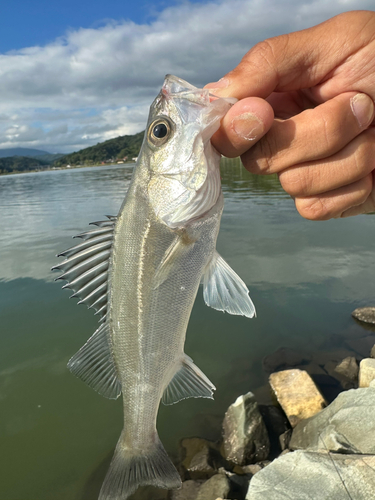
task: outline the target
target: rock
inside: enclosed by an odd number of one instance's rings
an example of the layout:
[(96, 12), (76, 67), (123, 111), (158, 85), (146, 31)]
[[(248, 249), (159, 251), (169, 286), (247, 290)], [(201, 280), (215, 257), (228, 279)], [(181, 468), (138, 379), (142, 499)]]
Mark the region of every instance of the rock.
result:
[(223, 468), (219, 468), (218, 472), (225, 475), (228, 478), (230, 490), (227, 496), (232, 499), (243, 499), (245, 496), (249, 486), (249, 482), (252, 476), (251, 474), (245, 474), (241, 466), (235, 465), (234, 469), (240, 470), (240, 474), (228, 471)]
[(261, 465), (257, 464), (250, 464), (252, 465), (247, 465), (243, 467), (243, 469), (245, 473), (254, 475), (262, 469)]
[(263, 359), (263, 368), (266, 373), (270, 373), (301, 365), (309, 361), (310, 357), (307, 355), (303, 355), (289, 348), (282, 347), (277, 350)]
[(326, 406), (326, 402), (309, 375), (305, 371), (297, 369), (292, 369), (271, 374), (269, 378), (271, 387), (280, 405), (283, 409), (292, 427), (296, 426), (301, 420), (308, 418), (317, 413)]
[(216, 443), (200, 438), (185, 438), (180, 442), (181, 470), (181, 474), (187, 479), (207, 479), (216, 474), (216, 469), (221, 465), (222, 459), (219, 451), (219, 447)]
[(370, 355), (371, 358), (375, 358), (375, 345), (374, 345), (371, 350)]
[(289, 429), (290, 429), (290, 425), (284, 413), (280, 408), (273, 405), (259, 405), (259, 410), (261, 414), (267, 430), (270, 442), (270, 453), (269, 455), (270, 459), (274, 459), (279, 455), (281, 451), (280, 446), (279, 436)]
[(357, 500), (368, 500), (374, 497), (375, 483), (375, 457), (366, 455), (348, 455), (320, 453), (303, 451), (297, 451), (292, 453), (288, 453), (273, 461), (269, 466), (258, 473), (252, 479), (245, 500), (342, 500), (351, 498)]
[(369, 386), (371, 382), (371, 381), (375, 379), (375, 359), (369, 358), (365, 358), (360, 362), (359, 373), (359, 387), (364, 388)]
[(182, 483), (181, 489), (175, 490), (170, 490), (170, 500), (196, 500), (200, 489), (204, 481), (187, 480)]
[(287, 448), (283, 450), (279, 456), (282, 456), (288, 453), (290, 453), (293, 451)]
[(355, 356), (348, 356), (338, 363), (335, 361), (331, 361), (327, 362), (324, 366), (325, 370), (333, 377), (340, 382), (341, 386), (345, 389), (349, 389), (353, 388), (357, 385), (358, 371), (358, 365)]
[[(226, 498), (230, 490), (229, 481), (225, 474), (216, 474), (208, 480), (202, 484), (199, 490), (198, 494), (194, 500), (216, 500), (219, 497)], [(190, 496), (188, 500), (193, 500)]]
[(282, 451), (286, 450), (289, 446), (290, 440), (292, 435), (292, 431), (293, 430), (289, 429), (282, 434), (279, 437), (280, 446)]
[(336, 399), (326, 408), (316, 415), (300, 423), (294, 428), (291, 440), (289, 444), (289, 449), (303, 449), (311, 451), (333, 451), (345, 453), (352, 453), (375, 454), (375, 385), (368, 388), (354, 389), (340, 393)]
[(170, 500), (215, 500), (219, 497), (226, 499), (230, 490), (229, 481), (225, 474), (216, 474), (206, 481), (187, 480), (183, 482), (180, 490), (170, 490)]
[(239, 465), (247, 464), (266, 459), (269, 453), (270, 445), (267, 431), (259, 410), (258, 405), (253, 394), (250, 392), (245, 395), (239, 396), (235, 402), (228, 408), (223, 421), (224, 455), (226, 459)]
[(335, 370), (338, 374), (343, 376), (352, 381), (356, 381), (358, 376), (358, 370), (359, 372), (358, 364), (355, 357), (353, 356), (349, 356), (344, 359), (336, 366)]
[(361, 307), (363, 308), (358, 308), (353, 311), (352, 314), (353, 317), (358, 320), (366, 323), (375, 324), (375, 307)]
[(368, 335), (368, 336), (357, 339), (350, 339), (345, 341), (346, 344), (354, 351), (358, 353), (363, 357), (368, 357), (374, 344), (375, 337), (372, 335)]

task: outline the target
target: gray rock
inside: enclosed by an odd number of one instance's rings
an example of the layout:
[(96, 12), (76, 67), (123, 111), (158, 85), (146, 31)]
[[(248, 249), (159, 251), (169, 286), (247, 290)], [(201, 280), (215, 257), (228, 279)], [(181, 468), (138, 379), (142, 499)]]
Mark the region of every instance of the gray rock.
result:
[(370, 355), (371, 358), (375, 358), (375, 345), (374, 345), (371, 350)]
[(292, 435), (292, 431), (293, 430), (289, 429), (282, 434), (279, 437), (280, 446), (282, 451), (286, 450), (289, 446), (290, 440)]
[(299, 353), (289, 348), (282, 347), (277, 350), (263, 359), (263, 368), (266, 373), (270, 373), (281, 370), (298, 366), (303, 364), (309, 361), (310, 357), (307, 355)]
[(245, 473), (254, 475), (264, 468), (261, 465), (257, 464), (250, 464), (252, 465), (247, 465), (243, 467), (243, 469)]
[(325, 364), (324, 367), (328, 374), (336, 379), (341, 384), (342, 388), (346, 389), (350, 389), (356, 387), (357, 383), (358, 376), (358, 372), (359, 368), (355, 357), (353, 356), (348, 356), (342, 360), (338, 363), (335, 361), (330, 361)]
[(170, 490), (170, 500), (196, 500), (200, 489), (204, 481), (187, 480), (182, 483), (181, 489), (175, 490)]
[(267, 431), (259, 410), (258, 405), (253, 394), (250, 392), (245, 395), (238, 397), (236, 401), (228, 408), (223, 421), (224, 455), (226, 459), (240, 465), (244, 465), (266, 459), (269, 453), (270, 445)]
[[(202, 485), (199, 489), (198, 495), (196, 496), (196, 500), (215, 500), (219, 497), (223, 498), (223, 499), (227, 498), (228, 494), (230, 490), (229, 481), (225, 474), (216, 474), (206, 481)], [(190, 498), (189, 498), (189, 500), (194, 500)]]
[(375, 387), (371, 386), (364, 389), (353, 389), (340, 393), (332, 403), (318, 414), (300, 423), (294, 428), (289, 447), (293, 449), (306, 449), (312, 451), (333, 451), (347, 453), (375, 454)]
[(370, 383), (375, 379), (375, 359), (369, 358), (365, 358), (360, 362), (359, 375), (359, 387), (363, 388), (368, 387), (369, 387)]
[(233, 468), (233, 472), (228, 471), (224, 468), (219, 468), (218, 472), (225, 475), (228, 478), (230, 490), (227, 496), (232, 499), (244, 499), (248, 489), (249, 484), (252, 474), (248, 473), (245, 473), (244, 468), (249, 467), (247, 466), (242, 467), (237, 465)]
[(273, 405), (259, 405), (259, 410), (261, 414), (266, 427), (270, 442), (270, 451), (269, 458), (272, 459), (276, 458), (281, 452), (280, 445), (279, 436), (289, 429), (290, 429), (290, 425), (284, 413), (280, 408)]
[(185, 438), (180, 443), (180, 464), (181, 462), (180, 472), (185, 479), (207, 479), (216, 474), (216, 469), (221, 465), (222, 459), (219, 452), (219, 446), (215, 443), (202, 438)]
[(368, 500), (374, 498), (375, 482), (375, 457), (367, 455), (348, 455), (320, 453), (303, 451), (297, 451), (292, 453), (288, 453), (273, 461), (269, 466), (258, 473), (252, 478), (245, 500), (344, 500), (348, 498), (359, 500)]
[(359, 369), (358, 364), (355, 357), (353, 356), (349, 356), (344, 359), (336, 366), (335, 370), (339, 375), (343, 376), (352, 381), (356, 381), (358, 377), (358, 373)]
[(170, 490), (170, 500), (215, 500), (219, 497), (226, 499), (230, 490), (229, 481), (225, 474), (216, 474), (206, 481), (187, 480), (182, 483), (181, 489), (177, 490)]
[(375, 324), (375, 307), (361, 307), (363, 308), (358, 308), (353, 311), (352, 314), (353, 317), (358, 320), (366, 323)]

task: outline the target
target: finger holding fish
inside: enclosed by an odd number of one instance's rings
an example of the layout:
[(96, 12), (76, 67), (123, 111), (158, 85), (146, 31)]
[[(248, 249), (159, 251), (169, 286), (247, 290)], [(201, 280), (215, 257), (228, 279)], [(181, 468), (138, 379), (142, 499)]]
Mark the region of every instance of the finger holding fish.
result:
[[(267, 100), (272, 107), (276, 118), (272, 126), (261, 139), (252, 143), (243, 151), (247, 141), (238, 142), (238, 137), (231, 137), (230, 124), (224, 118), (222, 125), (226, 130), (226, 140), (233, 143), (234, 150), (242, 151), (242, 160), (246, 168), (257, 174), (279, 173), (285, 190), (296, 199), (296, 205), (302, 216), (306, 216), (305, 208), (309, 196), (315, 196), (318, 201), (311, 206), (330, 206), (325, 215), (318, 210), (314, 217), (322, 217), (357, 214), (360, 206), (364, 213), (373, 210), (373, 188), (364, 202), (362, 185), (366, 184), (366, 192), (370, 181), (369, 169), (374, 168), (373, 135), (366, 130), (374, 124), (375, 76), (374, 49), (375, 14), (371, 11), (354, 11), (341, 14), (309, 29), (271, 38), (257, 44), (246, 54), (238, 65), (218, 81), (207, 85), (217, 96), (232, 96), (242, 100), (254, 96)], [(345, 153), (358, 135), (362, 136), (362, 149), (365, 153), (358, 162), (355, 155)], [(224, 141), (221, 152), (231, 151), (231, 147)], [(341, 169), (329, 168), (340, 163)], [(336, 194), (342, 188), (342, 196)], [(352, 195), (346, 195), (352, 190)]]
[(272, 108), (268, 102), (258, 97), (250, 97), (241, 100), (234, 104), (226, 114), (223, 119), (219, 129), (212, 138), (212, 143), (217, 150), (223, 155), (230, 158), (240, 156), (255, 145), (269, 130), (273, 123), (274, 113)]

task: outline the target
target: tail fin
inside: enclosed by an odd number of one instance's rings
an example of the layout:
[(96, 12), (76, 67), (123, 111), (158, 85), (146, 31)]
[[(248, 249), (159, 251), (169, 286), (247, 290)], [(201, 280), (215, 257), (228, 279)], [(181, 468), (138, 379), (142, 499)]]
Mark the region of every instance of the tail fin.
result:
[(134, 450), (124, 447), (121, 436), (116, 447), (114, 455), (99, 495), (99, 500), (125, 500), (140, 486), (151, 485), (162, 488), (169, 489), (181, 488), (181, 479), (176, 469), (170, 460), (157, 434), (154, 444), (142, 455), (137, 453), (138, 450)]

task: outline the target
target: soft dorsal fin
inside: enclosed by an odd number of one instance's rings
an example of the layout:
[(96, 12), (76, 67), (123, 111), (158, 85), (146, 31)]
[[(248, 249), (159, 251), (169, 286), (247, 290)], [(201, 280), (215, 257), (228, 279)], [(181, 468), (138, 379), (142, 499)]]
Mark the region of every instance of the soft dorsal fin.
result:
[(181, 400), (192, 397), (196, 398), (200, 397), (213, 399), (213, 392), (216, 388), (212, 383), (194, 363), (190, 357), (185, 354), (184, 355), (181, 361), (178, 365), (176, 372), (163, 394), (162, 400), (163, 404), (168, 405), (174, 404)]
[(106, 324), (102, 324), (90, 338), (73, 357), (69, 360), (68, 365), (69, 370), (101, 395), (110, 399), (117, 399), (121, 393), (121, 384), (117, 375), (117, 372), (109, 344), (108, 327)]
[(203, 278), (203, 294), (205, 302), (208, 306), (221, 311), (225, 311), (231, 314), (238, 315), (242, 315), (251, 318), (255, 316), (255, 308), (249, 295), (249, 291), (246, 285), (241, 279), (217, 252), (216, 250), (212, 259), (206, 269)]

